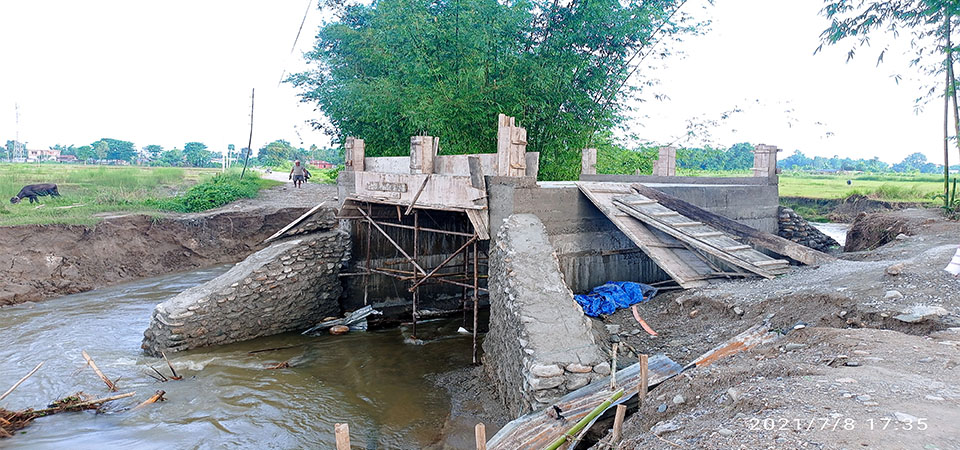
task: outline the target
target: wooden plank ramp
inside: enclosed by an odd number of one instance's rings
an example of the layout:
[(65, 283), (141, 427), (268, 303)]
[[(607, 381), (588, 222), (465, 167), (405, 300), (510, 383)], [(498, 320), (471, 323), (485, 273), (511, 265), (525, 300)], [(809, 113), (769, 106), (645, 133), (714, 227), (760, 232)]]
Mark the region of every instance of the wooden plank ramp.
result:
[(737, 267), (767, 278), (772, 278), (776, 275), (784, 273), (789, 267), (789, 261), (772, 258), (738, 241), (728, 234), (718, 230), (709, 224), (695, 221), (640, 194), (633, 194), (614, 197), (614, 203), (620, 210), (641, 221), (646, 225), (659, 230), (677, 239), (686, 244), (720, 260), (727, 264)]
[(601, 182), (578, 182), (577, 186), (586, 197), (622, 232), (662, 269), (684, 289), (706, 286), (710, 278), (716, 278), (714, 269), (701, 259), (698, 255), (667, 235), (648, 228), (615, 205), (613, 198), (636, 193), (628, 184)]
[(657, 202), (694, 220), (707, 223), (752, 245), (792, 259), (807, 265), (817, 265), (836, 260), (832, 256), (772, 234), (758, 230), (710, 212), (658, 190), (634, 182), (631, 187), (640, 194), (650, 199), (650, 203)]

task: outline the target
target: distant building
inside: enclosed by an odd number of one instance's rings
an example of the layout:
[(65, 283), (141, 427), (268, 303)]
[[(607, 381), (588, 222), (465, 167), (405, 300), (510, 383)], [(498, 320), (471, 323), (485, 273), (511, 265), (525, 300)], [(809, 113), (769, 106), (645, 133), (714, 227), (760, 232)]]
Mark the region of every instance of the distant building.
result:
[(334, 164), (331, 163), (326, 161), (320, 160), (311, 160), (310, 162), (309, 160), (309, 165), (314, 167), (318, 169), (329, 169), (334, 167)]
[(27, 162), (52, 161), (56, 161), (61, 155), (61, 151), (52, 149), (27, 149)]
[(77, 162), (77, 159), (75, 155), (61, 155), (57, 157), (57, 161), (63, 163), (73, 163)]

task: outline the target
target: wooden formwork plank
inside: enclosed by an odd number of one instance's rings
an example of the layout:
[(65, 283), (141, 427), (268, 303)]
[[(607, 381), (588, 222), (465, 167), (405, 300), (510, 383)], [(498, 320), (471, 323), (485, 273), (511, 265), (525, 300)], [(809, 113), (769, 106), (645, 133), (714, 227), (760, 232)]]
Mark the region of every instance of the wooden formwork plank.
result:
[(622, 217), (623, 213), (613, 203), (614, 197), (634, 192), (627, 184), (603, 183), (579, 182), (577, 184), (582, 193), (633, 242), (663, 270), (683, 288), (693, 288), (708, 285), (707, 279), (712, 277), (713, 270), (691, 251), (678, 245), (671, 239), (666, 241), (632, 217)]
[[(720, 260), (727, 264), (741, 268), (767, 278), (773, 278), (774, 274), (764, 268), (772, 264), (782, 265), (788, 262), (780, 260), (775, 260), (759, 252), (746, 250), (735, 254), (725, 250), (732, 243), (738, 243), (724, 233), (704, 224), (710, 231), (695, 232), (673, 227), (669, 222), (659, 219), (666, 216), (664, 212), (655, 212), (645, 211), (643, 207), (631, 207), (627, 203), (647, 200), (645, 196), (637, 194), (615, 198), (614, 203), (618, 208), (644, 223)], [(691, 219), (674, 212), (683, 222)], [(658, 204), (658, 208), (669, 209)]]
[(793, 259), (804, 264), (815, 265), (835, 260), (832, 256), (804, 246), (772, 234), (763, 232), (721, 216), (717, 215), (665, 193), (635, 182), (631, 187), (644, 196), (680, 213), (689, 218), (711, 224), (716, 228), (740, 238), (751, 244)]

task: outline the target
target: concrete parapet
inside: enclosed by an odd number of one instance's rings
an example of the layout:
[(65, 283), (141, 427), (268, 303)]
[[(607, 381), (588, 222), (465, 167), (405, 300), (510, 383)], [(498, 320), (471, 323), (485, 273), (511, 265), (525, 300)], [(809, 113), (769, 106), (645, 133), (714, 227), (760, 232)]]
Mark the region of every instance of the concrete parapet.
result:
[(222, 275), (204, 284), (191, 288), (155, 307), (149, 328), (145, 331), (142, 347), (148, 354), (157, 355), (162, 351), (172, 352), (251, 339), (309, 327), (325, 317), (338, 314), (341, 289), (339, 273), (342, 262), (348, 256), (349, 240), (346, 232), (338, 230), (313, 233), (285, 240), (253, 254)]
[(658, 158), (653, 165), (653, 175), (655, 176), (672, 177), (676, 175), (676, 148), (671, 146), (664, 146), (659, 148), (658, 154)]
[(533, 214), (515, 214), (505, 219), (490, 254), (489, 282), (490, 296), (490, 329), (483, 343), (485, 372), (494, 380), (501, 398), (512, 415), (518, 416), (547, 406), (565, 394), (610, 373), (610, 367), (596, 343), (590, 324), (565, 283), (544, 226)]

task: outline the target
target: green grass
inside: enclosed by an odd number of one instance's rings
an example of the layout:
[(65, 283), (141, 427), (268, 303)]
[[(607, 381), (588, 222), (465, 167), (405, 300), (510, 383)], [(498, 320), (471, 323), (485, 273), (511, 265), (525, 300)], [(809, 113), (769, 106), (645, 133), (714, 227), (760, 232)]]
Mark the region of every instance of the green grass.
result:
[[(873, 174), (851, 175), (834, 175), (791, 173), (785, 173), (780, 176), (779, 192), (782, 197), (801, 197), (823, 199), (840, 199), (855, 195), (861, 195), (872, 199), (901, 202), (934, 202), (933, 196), (943, 191), (943, 180), (927, 174)], [(848, 180), (852, 181), (850, 185), (846, 184)]]
[(280, 184), (280, 182), (260, 178), (258, 173), (251, 171), (241, 179), (238, 171), (232, 170), (225, 174), (219, 174), (192, 187), (183, 194), (168, 198), (148, 201), (150, 205), (156, 205), (160, 210), (180, 212), (197, 212), (219, 207), (238, 199), (255, 197), (260, 189), (264, 187)]
[[(185, 193), (193, 186), (216, 175), (219, 169), (92, 166), (56, 164), (2, 164), (0, 166), (0, 192), (5, 196), (0, 201), (0, 226), (59, 223), (88, 225), (98, 222), (100, 215), (129, 213), (160, 214), (159, 201)], [(41, 197), (40, 204), (30, 204), (27, 200), (15, 205), (9, 203), (9, 199), (17, 194), (24, 185), (37, 183), (57, 183), (61, 198)], [(259, 186), (269, 185), (269, 182), (257, 181)]]

